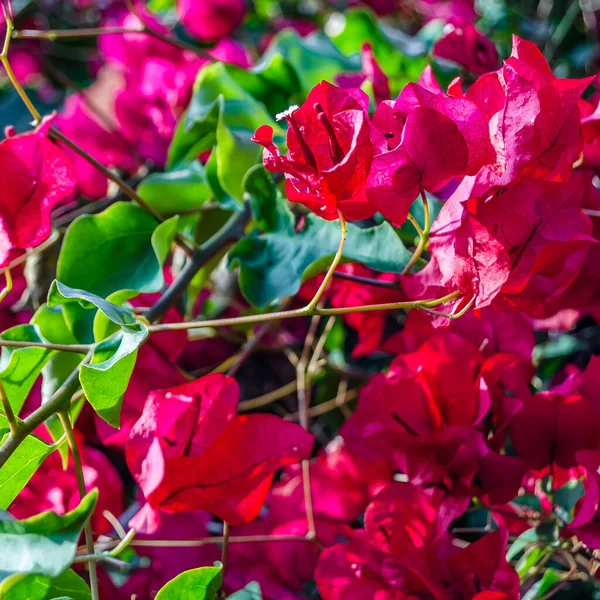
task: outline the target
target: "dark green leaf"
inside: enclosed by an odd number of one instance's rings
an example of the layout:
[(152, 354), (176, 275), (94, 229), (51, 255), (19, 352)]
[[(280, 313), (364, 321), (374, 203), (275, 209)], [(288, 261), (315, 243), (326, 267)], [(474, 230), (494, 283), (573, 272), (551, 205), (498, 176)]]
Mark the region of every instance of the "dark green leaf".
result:
[(166, 584), (158, 593), (155, 600), (217, 600), (217, 594), (222, 585), (222, 565), (216, 562), (214, 567), (203, 567), (185, 571)]
[(70, 287), (83, 290), (104, 298), (116, 291), (125, 290), (135, 290), (141, 292), (156, 292), (163, 286), (162, 264), (166, 257), (166, 248), (169, 236), (174, 234), (173, 224), (170, 219), (158, 227), (155, 219), (133, 203), (119, 202), (97, 215), (85, 215), (75, 220), (66, 232), (58, 264), (57, 279)]
[(0, 577), (4, 578), (15, 574), (43, 575), (56, 578), (70, 565), (74, 557), (79, 537), (85, 522), (93, 512), (97, 499), (97, 490), (93, 490), (83, 498), (77, 508), (62, 516), (48, 511), (25, 520), (15, 521), (0, 521), (0, 546), (3, 550), (0, 554)]
[[(240, 268), (239, 282), (242, 293), (254, 306), (263, 307), (275, 299), (296, 294), (303, 280), (327, 269), (338, 247), (340, 236), (339, 223), (326, 221), (312, 214), (306, 217), (303, 229), (292, 235), (287, 231), (273, 231), (268, 233), (248, 236), (236, 244), (229, 254), (229, 264)], [(359, 262), (379, 271), (400, 273), (411, 258), (411, 254), (402, 243), (393, 228), (388, 222), (378, 226), (362, 229), (354, 225), (348, 225), (348, 233), (343, 255), (345, 262)]]
[[(17, 448), (0, 470), (0, 509), (7, 509), (45, 459), (56, 447), (47, 444), (33, 435), (28, 435)], [(3, 444), (6, 438), (2, 439)]]
[(54, 281), (51, 286), (48, 296), (48, 306), (51, 308), (73, 302), (77, 302), (84, 308), (90, 308), (94, 306), (100, 310), (109, 320), (118, 325), (124, 326), (135, 324), (136, 320), (133, 311), (115, 305), (105, 299), (84, 290), (74, 289), (58, 281)]
[(100, 417), (115, 427), (119, 427), (122, 400), (134, 367), (138, 349), (145, 340), (148, 334), (147, 328), (139, 324), (131, 327), (126, 327), (101, 343), (95, 348), (91, 364), (82, 366), (80, 370), (80, 379), (82, 387), (88, 400)]
[[(18, 415), (30, 391), (45, 365), (54, 352), (40, 347), (14, 348), (3, 347), (0, 358), (0, 377), (13, 411)], [(38, 327), (34, 325), (19, 325), (6, 330), (0, 335), (0, 339), (6, 340), (42, 343), (49, 341), (43, 338)]]
[(585, 495), (585, 489), (582, 482), (579, 480), (570, 480), (553, 493), (553, 502), (559, 514), (563, 521), (568, 522), (571, 520), (572, 512), (576, 504)]

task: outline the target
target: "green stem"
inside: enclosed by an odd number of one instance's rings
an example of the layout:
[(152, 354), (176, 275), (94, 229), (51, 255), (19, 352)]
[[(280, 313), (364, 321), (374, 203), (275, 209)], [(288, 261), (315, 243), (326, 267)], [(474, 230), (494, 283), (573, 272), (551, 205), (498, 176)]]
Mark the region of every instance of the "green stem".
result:
[(425, 249), (428, 241), (431, 227), (431, 217), (427, 198), (423, 187), (421, 187), (420, 191), (423, 204), (424, 214), (424, 227), (422, 230), (414, 218), (409, 219), (419, 234), (419, 243), (411, 259), (402, 272), (403, 275), (409, 274), (414, 266), (416, 265)]
[[(86, 494), (86, 487), (83, 472), (83, 467), (80, 453), (74, 433), (68, 410), (57, 413), (60, 419), (66, 434), (68, 443), (73, 459), (78, 485), (80, 499), (83, 499)], [(98, 581), (96, 565), (95, 561), (89, 561), (88, 567), (92, 600), (99, 600)], [(90, 519), (91, 515), (86, 521), (84, 527), (87, 554), (94, 555), (94, 542)]]
[(343, 255), (343, 251), (347, 235), (347, 227), (346, 222), (341, 210), (338, 211), (341, 233), (338, 249), (330, 266), (322, 282), (315, 295), (306, 308), (310, 310), (315, 309), (324, 292), (327, 288), (335, 270), (341, 261)]
[(19, 423), (14, 413), (3, 384), (0, 379), (0, 397), (6, 418), (8, 422), (11, 435), (17, 435), (19, 430)]
[(0, 347), (19, 348), (23, 348), (34, 347), (57, 351), (78, 353), (83, 354), (87, 353), (94, 345), (80, 344), (74, 344), (70, 345), (64, 344), (59, 344), (36, 342), (8, 340), (0, 339)]
[(166, 323), (149, 326), (148, 330), (152, 333), (163, 331), (183, 330), (210, 327), (224, 327), (260, 323), (275, 320), (279, 320), (317, 315), (338, 315), (359, 312), (371, 312), (385, 310), (414, 309), (424, 309), (439, 306), (463, 296), (461, 291), (455, 291), (441, 298), (380, 304), (333, 308), (312, 308), (308, 306), (302, 308), (263, 314), (247, 315), (241, 317), (174, 323)]

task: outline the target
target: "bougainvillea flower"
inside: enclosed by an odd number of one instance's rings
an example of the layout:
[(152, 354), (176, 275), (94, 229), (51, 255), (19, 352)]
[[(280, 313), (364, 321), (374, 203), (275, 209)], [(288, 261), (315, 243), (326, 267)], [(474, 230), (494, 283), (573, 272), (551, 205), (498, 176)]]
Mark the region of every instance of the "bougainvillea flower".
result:
[(442, 32), (442, 36), (434, 45), (433, 52), (435, 56), (456, 62), (472, 73), (481, 74), (498, 69), (499, 57), (495, 45), (483, 34), (478, 30), (470, 20), (458, 17), (452, 17), (447, 22)]
[(500, 70), (483, 76), (466, 92), (465, 97), (475, 102), (488, 117), (491, 139), (496, 155), (495, 160), (484, 168), (477, 176), (477, 182), (485, 186), (503, 186), (515, 181), (523, 173), (533, 177), (557, 181), (569, 181), (574, 164), (579, 158), (582, 148), (582, 142), (579, 130), (579, 98), (592, 79), (573, 80), (556, 78), (552, 73), (545, 58), (533, 43), (513, 35), (513, 50), (511, 56)]
[(203, 42), (217, 41), (230, 36), (240, 25), (244, 18), (246, 10), (245, 0), (203, 0), (199, 2), (195, 0), (177, 0), (176, 7), (178, 16), (186, 30), (193, 36)]
[(365, 530), (357, 535), (355, 540), (333, 546), (322, 553), (315, 575), (318, 588), (323, 600), (357, 600), (361, 598), (381, 598), (387, 600), (403, 600), (407, 598), (425, 597), (440, 600), (451, 600), (457, 598), (472, 600), (485, 592), (502, 594), (498, 597), (514, 600), (519, 599), (519, 577), (507, 562), (504, 555), (508, 536), (506, 532), (497, 531), (458, 551), (449, 550), (450, 537), (438, 528), (436, 505), (428, 502), (423, 493), (409, 484), (392, 484), (377, 496), (365, 515)]
[(545, 303), (566, 290), (576, 277), (585, 259), (588, 249), (597, 242), (590, 236), (592, 222), (580, 209), (584, 188), (578, 178), (566, 184), (527, 179), (523, 179), (516, 184), (484, 200), (472, 198), (466, 203), (460, 187), (444, 206), (433, 226), (430, 241), (430, 249), (442, 274), (441, 284), (463, 290), (465, 294), (477, 296), (475, 307), (485, 307), (495, 300), (502, 306), (518, 307), (530, 316), (545, 317)]
[[(366, 461), (358, 454), (349, 452), (345, 447), (343, 440), (338, 437), (330, 442), (311, 463), (311, 488), (313, 492), (313, 513), (333, 521), (353, 523), (365, 509), (375, 491), (391, 478), (391, 472), (384, 462)], [(269, 497), (269, 513), (281, 522), (294, 516), (304, 516), (305, 510), (300, 465), (292, 465), (284, 470), (280, 481), (272, 487)]]
[[(485, 443), (483, 433), (488, 427), (492, 398), (486, 383), (480, 376), (483, 358), (476, 348), (451, 332), (432, 337), (415, 352), (398, 356), (392, 363), (387, 374), (375, 375), (362, 391), (355, 412), (342, 428), (341, 433), (351, 450), (355, 448), (367, 456), (389, 459), (393, 468), (405, 473), (413, 483), (441, 488), (448, 497), (447, 511), (455, 517), (465, 509), (474, 490), (476, 477), (481, 487), (477, 492), (494, 496), (494, 502), (510, 500), (518, 489), (524, 470), (519, 460), (497, 454)], [(509, 415), (498, 418), (504, 427)]]
[[(253, 520), (260, 511), (275, 471), (309, 456), (312, 446), (312, 436), (299, 426), (267, 414), (236, 416), (239, 389), (234, 379), (215, 373), (177, 387), (150, 394), (141, 417), (132, 429), (126, 448), (127, 463), (152, 510), (174, 513), (191, 510), (206, 510), (233, 524), (239, 524)], [(142, 517), (148, 517), (151, 511), (146, 508)]]
[(394, 113), (406, 119), (410, 113), (419, 107), (432, 109), (451, 120), (457, 127), (467, 146), (468, 152), (468, 163), (463, 174), (474, 175), (484, 165), (488, 164), (494, 158), (494, 151), (490, 141), (490, 133), (484, 112), (475, 102), (465, 97), (454, 97), (444, 94), (435, 79), (428, 66), (422, 75), (421, 80), (427, 83), (427, 88), (417, 83), (409, 83), (403, 89), (394, 105)]
[(563, 468), (569, 468), (577, 465), (576, 453), (582, 450), (593, 450), (600, 447), (600, 426), (594, 412), (594, 404), (581, 396), (565, 396), (551, 391), (535, 394), (525, 401), (521, 410), (513, 419), (510, 425), (511, 439), (518, 454), (526, 463), (529, 468), (538, 469), (555, 464)]
[[(63, 469), (61, 458), (58, 453), (53, 453), (43, 463), (11, 505), (9, 511), (15, 518), (22, 519), (31, 517), (43, 511), (50, 510), (62, 515), (76, 508), (80, 501), (77, 475), (71, 459), (68, 469)], [(124, 493), (123, 484), (118, 471), (104, 454), (98, 450), (83, 444), (83, 439), (78, 435), (85, 484), (88, 491), (97, 488), (99, 493), (97, 508), (92, 515), (92, 527), (98, 534), (107, 534), (112, 528), (112, 524), (101, 514), (106, 510), (119, 517), (124, 508)]]
[(568, 535), (575, 535), (591, 549), (600, 549), (600, 451), (579, 451), (576, 457), (577, 463), (583, 467), (586, 473), (585, 488), (585, 494), (575, 508), (574, 520), (568, 525)]
[[(144, 62), (149, 58), (160, 58), (176, 62), (182, 54), (181, 49), (169, 43), (144, 33), (136, 33), (142, 27), (137, 16), (125, 9), (116, 13), (110, 13), (103, 22), (104, 27), (121, 26), (126, 28), (132, 32), (120, 35), (105, 34), (98, 37), (98, 47), (104, 59), (109, 63), (115, 64), (127, 71), (132, 73), (140, 71)], [(167, 35), (170, 30), (138, 2), (136, 13), (141, 15), (147, 27), (163, 35)]]
[(51, 232), (51, 211), (54, 206), (71, 198), (75, 189), (76, 181), (71, 163), (67, 155), (48, 138), (48, 131), (52, 123), (52, 118), (47, 118), (34, 130), (25, 134), (13, 135), (0, 143), (1, 194), (0, 215), (0, 267), (5, 266), (25, 249), (35, 247), (47, 239)]
[[(505, 312), (496, 310), (490, 307), (476, 311), (470, 311), (460, 318), (447, 323), (446, 327), (454, 333), (459, 335), (478, 348), (485, 357), (489, 357), (497, 353), (506, 352), (515, 353), (529, 360), (535, 345), (535, 337), (529, 321), (526, 317), (517, 312)], [(400, 354), (417, 350), (426, 340), (436, 332), (431, 315), (421, 311), (411, 311), (407, 316), (403, 330), (388, 338), (382, 345), (382, 350), (395, 354)]]
[(366, 78), (371, 81), (373, 89), (373, 93), (377, 104), (390, 98), (390, 88), (388, 78), (377, 61), (370, 44), (366, 43), (362, 49), (362, 71)]
[(268, 126), (262, 126), (256, 131), (253, 141), (265, 147), (263, 161), (268, 172), (285, 172), (287, 197), (290, 201), (302, 203), (318, 215), (328, 220), (337, 219), (339, 209), (346, 218), (352, 220), (368, 218), (377, 211), (366, 196), (366, 184), (370, 171), (374, 153), (386, 145), (383, 136), (372, 127), (367, 113), (368, 101), (366, 94), (359, 90), (343, 90), (324, 81), (313, 88), (302, 107), (298, 109), (292, 108), (283, 115), (288, 123), (287, 144), (290, 151), (282, 157), (273, 141), (273, 129)]
[(595, 109), (593, 104), (581, 100), (579, 104), (581, 115), (581, 123), (580, 130), (583, 140), (583, 160), (582, 167), (596, 170), (600, 170), (600, 101), (597, 103)]
[(465, 175), (468, 163), (468, 148), (462, 135), (452, 120), (433, 109), (418, 107), (409, 114), (404, 123), (400, 144), (392, 150), (375, 156), (367, 193), (368, 197), (377, 210), (395, 225), (400, 226), (405, 222), (411, 205), (421, 192), (439, 190), (455, 177)]
[[(106, 167), (121, 169), (128, 173), (135, 171), (137, 164), (133, 150), (127, 141), (116, 132), (108, 130), (94, 118), (87, 108), (84, 100), (78, 95), (74, 95), (66, 99), (63, 109), (56, 118), (55, 125), (63, 133)], [(66, 146), (65, 151), (70, 157), (77, 179), (77, 192), (89, 199), (99, 199), (105, 197), (108, 189), (108, 180), (100, 171), (87, 160)]]

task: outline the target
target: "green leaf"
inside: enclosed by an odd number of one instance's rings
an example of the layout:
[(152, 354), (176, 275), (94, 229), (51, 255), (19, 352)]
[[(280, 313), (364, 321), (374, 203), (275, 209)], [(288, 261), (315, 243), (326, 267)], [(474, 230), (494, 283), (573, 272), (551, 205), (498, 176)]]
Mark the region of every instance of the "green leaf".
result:
[[(361, 55), (347, 56), (347, 52), (340, 51), (323, 32), (314, 32), (304, 38), (291, 29), (286, 29), (275, 36), (261, 60), (251, 71), (259, 73), (273, 81), (275, 75), (281, 74), (281, 66), (276, 72), (268, 73), (268, 66), (273, 70), (273, 57), (281, 56), (289, 66), (299, 84), (299, 88), (292, 90), (302, 101), (313, 87), (323, 80), (334, 82), (339, 74), (355, 71), (360, 72), (362, 67)], [(288, 85), (295, 83), (294, 78), (288, 76)]]
[(144, 178), (137, 190), (140, 196), (153, 208), (162, 215), (174, 215), (182, 211), (190, 211), (198, 208), (212, 197), (212, 191), (208, 183), (204, 167), (197, 159), (172, 171), (153, 173)]
[(522, 533), (511, 545), (508, 549), (506, 556), (507, 561), (511, 561), (531, 544), (540, 543), (548, 547), (557, 544), (559, 533), (556, 523), (552, 522), (545, 522)]
[[(63, 307), (50, 308), (46, 303), (36, 311), (30, 323), (36, 325), (39, 329), (43, 338), (52, 343), (63, 344), (77, 344), (78, 340), (69, 327)], [(47, 401), (64, 382), (67, 377), (76, 367), (83, 358), (83, 354), (64, 352), (57, 352), (52, 354), (42, 371), (43, 380), (42, 385), (42, 402)]]
[(248, 171), (244, 184), (245, 190), (248, 194), (253, 218), (259, 228), (262, 232), (277, 231), (286, 232), (293, 236), (294, 226), (294, 219), (286, 200), (274, 184), (270, 174), (266, 171), (262, 165), (257, 165)]
[[(85, 215), (76, 219), (67, 230), (58, 262), (57, 279), (69, 287), (83, 290), (104, 298), (117, 291), (124, 290), (135, 290), (141, 292), (154, 292), (160, 290), (164, 283), (162, 267), (166, 254), (167, 233), (173, 233), (173, 224), (170, 219), (158, 227), (155, 219), (139, 207), (131, 203), (119, 202), (97, 215)], [(155, 230), (160, 233), (157, 240)]]
[(84, 579), (71, 569), (67, 569), (56, 578), (52, 579), (49, 591), (46, 597), (49, 600), (58, 600), (67, 597), (73, 600), (91, 600), (91, 594), (90, 590)]
[[(52, 355), (53, 351), (37, 347), (15, 348), (3, 347), (0, 357), (0, 380), (1, 380), (14, 413), (18, 415), (30, 391), (45, 365)], [(0, 335), (0, 339), (6, 340), (42, 343), (49, 341), (43, 338), (38, 327), (34, 325), (19, 325), (6, 330)]]
[(48, 306), (51, 308), (73, 302), (77, 302), (84, 308), (90, 308), (94, 306), (100, 310), (109, 320), (118, 325), (122, 326), (133, 325), (136, 321), (133, 311), (115, 305), (105, 299), (84, 290), (74, 289), (56, 280), (52, 284), (48, 296)]
[(53, 579), (39, 575), (13, 575), (4, 580), (0, 585), (0, 600), (91, 600), (91, 593), (85, 581), (71, 569), (67, 569), (57, 577)]
[(542, 598), (553, 586), (563, 580), (561, 574), (552, 568), (548, 568), (544, 573), (543, 577), (533, 585), (523, 597), (523, 600), (534, 600)]
[[(275, 299), (296, 294), (302, 281), (327, 269), (338, 247), (340, 236), (339, 223), (326, 221), (311, 214), (306, 217), (304, 228), (295, 234), (278, 230), (262, 234), (254, 234), (239, 241), (229, 253), (229, 264), (240, 268), (239, 280), (241, 291), (249, 302), (258, 307), (264, 307)], [(359, 262), (379, 271), (400, 273), (411, 258), (411, 254), (402, 243), (391, 225), (387, 222), (374, 227), (362, 229), (354, 225), (348, 225), (348, 233), (343, 255), (344, 262)]]
[(0, 600), (46, 600), (50, 587), (51, 579), (41, 576), (29, 576), (20, 574), (8, 577), (0, 583)]
[[(377, 61), (390, 80), (390, 84), (393, 94), (397, 94), (405, 84), (411, 81), (416, 81), (427, 64), (427, 58), (423, 54), (427, 51), (423, 44), (417, 43), (411, 48), (407, 47), (403, 48), (388, 33), (383, 31), (376, 20), (372, 12), (366, 9), (356, 9), (345, 12), (341, 17), (336, 16), (337, 21), (332, 28), (334, 32), (330, 37), (334, 44), (345, 54), (359, 53), (366, 42), (370, 43)], [(406, 56), (408, 51), (415, 54), (419, 51), (423, 56)]]
[(262, 600), (262, 595), (260, 586), (258, 582), (251, 582), (242, 589), (229, 596), (228, 595), (228, 600)]
[(4, 578), (15, 574), (43, 575), (56, 578), (70, 565), (75, 555), (78, 540), (85, 522), (91, 515), (95, 507), (98, 494), (97, 490), (93, 490), (84, 497), (79, 505), (72, 511), (62, 516), (49, 511), (24, 520), (14, 521), (0, 521), (0, 546), (3, 550), (0, 554), (0, 577)]
[(242, 196), (242, 181), (247, 170), (258, 162), (262, 154), (260, 146), (250, 141), (256, 129), (263, 124), (270, 124), (282, 139), (283, 132), (262, 105), (236, 83), (222, 63), (216, 63), (202, 68), (195, 83), (193, 97), (187, 110), (178, 125), (169, 150), (169, 166), (185, 164), (197, 157), (200, 152), (212, 149), (215, 154), (218, 181), (224, 192), (241, 202)]
[[(0, 470), (0, 509), (7, 509), (36, 471), (45, 459), (56, 447), (47, 444), (35, 436), (29, 434), (17, 448)], [(2, 441), (2, 443), (6, 440), (6, 436)]]
[(88, 400), (100, 417), (113, 426), (118, 427), (120, 422), (120, 414), (123, 397), (128, 385), (135, 363), (138, 349), (145, 340), (148, 334), (147, 328), (139, 324), (131, 327), (126, 327), (101, 343), (95, 348), (91, 364), (83, 365), (80, 370), (80, 382)]
[(175, 0), (149, 0), (147, 6), (150, 11), (157, 13), (166, 12), (169, 10), (174, 9), (176, 4)]
[(537, 546), (527, 549), (515, 566), (515, 569), (521, 579), (528, 573), (530, 569), (538, 563), (545, 555), (549, 551), (549, 547), (542, 547)]
[(222, 585), (222, 567), (221, 563), (215, 563), (214, 567), (202, 567), (185, 571), (167, 583), (157, 594), (155, 600), (217, 600), (217, 594)]

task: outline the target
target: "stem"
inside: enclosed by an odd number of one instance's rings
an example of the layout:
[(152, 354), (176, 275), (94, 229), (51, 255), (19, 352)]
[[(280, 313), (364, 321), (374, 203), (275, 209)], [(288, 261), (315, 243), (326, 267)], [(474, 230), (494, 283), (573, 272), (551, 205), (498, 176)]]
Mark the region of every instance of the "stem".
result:
[(303, 308), (262, 314), (248, 315), (239, 317), (187, 322), (152, 325), (147, 329), (152, 333), (163, 331), (183, 330), (196, 328), (233, 326), (258, 323), (274, 320), (279, 320), (317, 315), (338, 315), (359, 312), (370, 312), (384, 310), (413, 309), (424, 309), (442, 305), (463, 295), (458, 290), (440, 298), (412, 301), (334, 308), (312, 308), (308, 306)]
[[(82, 500), (86, 494), (86, 489), (80, 452), (75, 437), (68, 410), (57, 413), (60, 419), (66, 434), (69, 447), (71, 452), (76, 473), (80, 497)], [(96, 564), (93, 560), (88, 565), (91, 593), (92, 600), (99, 600), (98, 582)], [(87, 553), (91, 555), (94, 554), (94, 544), (93, 533), (91, 527), (90, 517), (86, 521), (84, 527)]]
[(128, 9), (139, 21), (143, 28), (143, 32), (155, 38), (179, 48), (183, 50), (188, 50), (194, 52), (200, 56), (206, 57), (212, 59), (212, 58), (207, 52), (188, 43), (178, 39), (171, 38), (161, 33), (155, 31), (149, 28), (135, 5), (135, 0), (125, 0), (125, 3)]
[(0, 302), (2, 302), (6, 297), (13, 289), (13, 282), (11, 273), (9, 268), (7, 266), (4, 271), (6, 283), (5, 287), (0, 292)]
[[(412, 269), (417, 263), (426, 247), (428, 240), (431, 227), (431, 219), (429, 207), (425, 191), (421, 185), (420, 191), (423, 204), (424, 214), (424, 227), (422, 231), (414, 218), (409, 219), (419, 234), (419, 243), (411, 259), (402, 272), (403, 275), (409, 274)], [(409, 218), (413, 216), (409, 214)]]
[(78, 353), (83, 354), (87, 353), (94, 345), (80, 344), (74, 344), (70, 345), (36, 342), (31, 342), (7, 340), (0, 339), (0, 347), (19, 348), (27, 348), (34, 347), (57, 351)]
[[(223, 541), (221, 557), (222, 569), (222, 575), (224, 579), (228, 556), (228, 552), (230, 536), (230, 526), (228, 522), (224, 520), (223, 525)], [(227, 596), (223, 588), (220, 590), (220, 594), (223, 599)]]
[(11, 435), (16, 436), (19, 430), (19, 424), (16, 418), (2, 382), (0, 379), (0, 396), (2, 403), (5, 415), (8, 422)]
[(92, 351), (89, 352), (80, 364), (67, 378), (61, 386), (46, 403), (43, 404), (19, 424), (19, 428), (14, 434), (12, 432), (0, 448), (0, 469), (4, 465), (24, 439), (51, 416), (69, 405), (70, 399), (79, 387), (79, 370), (82, 365), (89, 363), (92, 357)]
[(332, 277), (336, 278), (351, 281), (357, 283), (374, 286), (375, 287), (398, 290), (400, 289), (398, 283), (395, 281), (388, 281), (375, 279), (342, 272), (334, 272)]
[(12, 35), (12, 39), (39, 40), (73, 39), (95, 37), (102, 35), (137, 33), (144, 33), (143, 28), (135, 29), (119, 26), (108, 26), (110, 27), (87, 28), (79, 28), (63, 30), (50, 30), (46, 31), (32, 30), (25, 30), (15, 31)]
[(332, 277), (335, 270), (341, 261), (347, 233), (347, 229), (346, 222), (341, 210), (338, 210), (339, 219), (341, 231), (340, 241), (338, 249), (330, 266), (322, 282), (315, 295), (307, 307), (307, 308), (311, 310), (315, 308), (326, 289)]
[[(212, 537), (193, 540), (133, 540), (130, 545), (134, 547), (197, 547), (210, 544), (222, 544), (224, 540), (223, 536)], [(258, 535), (254, 536), (229, 536), (229, 544), (238, 543), (284, 542), (289, 542), (300, 541), (316, 543), (315, 540), (311, 540), (304, 536), (284, 535)]]
[(6, 33), (3, 48), (0, 54), (0, 59), (10, 81), (36, 122), (37, 125), (41, 120), (41, 115), (35, 107), (22, 87), (13, 71), (8, 59), (8, 53), (11, 39), (14, 29), (14, 25), (11, 17), (8, 12), (4, 3), (2, 3), (2, 9), (6, 23)]
[(281, 399), (297, 390), (297, 380), (295, 380), (279, 388), (265, 394), (249, 400), (243, 401), (238, 404), (238, 412), (247, 412), (256, 408), (259, 408)]
[(251, 215), (249, 203), (245, 203), (242, 211), (233, 214), (221, 230), (214, 235), (194, 251), (189, 261), (179, 274), (177, 278), (156, 303), (145, 315), (148, 321), (152, 322), (162, 317), (184, 291), (198, 271), (213, 257), (221, 250), (231, 243), (238, 240), (243, 234)]

